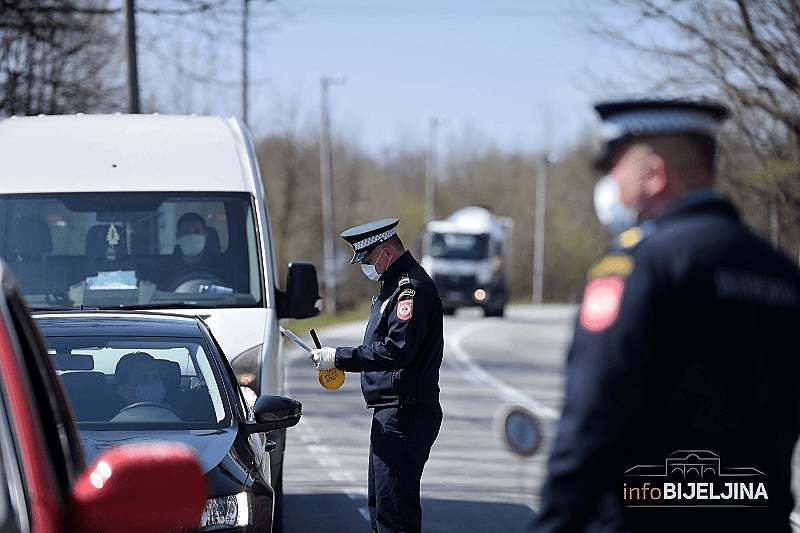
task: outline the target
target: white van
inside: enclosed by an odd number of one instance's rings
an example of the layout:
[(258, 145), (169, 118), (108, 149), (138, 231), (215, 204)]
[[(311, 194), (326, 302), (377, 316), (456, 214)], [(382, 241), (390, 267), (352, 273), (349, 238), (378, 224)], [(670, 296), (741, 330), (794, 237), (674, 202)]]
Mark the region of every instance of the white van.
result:
[[(157, 309), (198, 314), (207, 322), (243, 384), (257, 394), (282, 394), (284, 372), (278, 323), (281, 318), (305, 318), (319, 313), (319, 300), (316, 271), (310, 263), (290, 263), (285, 291), (278, 288), (264, 189), (249, 132), (238, 120), (217, 117), (154, 115), (77, 115), (61, 116), (13, 117), (0, 121), (0, 253), (17, 277), (31, 308), (39, 310), (72, 308)], [(274, 488), (280, 485), (284, 433), (272, 435), (279, 448), (272, 455)]]

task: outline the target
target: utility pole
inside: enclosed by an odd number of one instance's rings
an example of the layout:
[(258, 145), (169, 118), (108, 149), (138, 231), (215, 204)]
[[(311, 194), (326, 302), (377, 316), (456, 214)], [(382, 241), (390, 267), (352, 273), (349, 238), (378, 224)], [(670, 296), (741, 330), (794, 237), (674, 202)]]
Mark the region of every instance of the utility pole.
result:
[(329, 94), (329, 85), (343, 83), (344, 79), (340, 77), (331, 78), (323, 76), (320, 80), (321, 90), (321, 110), (320, 151), (321, 187), (323, 226), (323, 250), (324, 258), (323, 279), (325, 287), (325, 294), (326, 312), (333, 313), (337, 312), (336, 284), (336, 273), (333, 234), (332, 185), (332, 159), (330, 133)]
[(549, 153), (545, 153), (542, 157), (537, 174), (536, 191), (535, 216), (533, 280), (533, 285), (532, 304), (542, 304), (543, 296), (544, 252), (546, 197), (547, 174), (549, 165), (551, 161), (551, 157)]
[(125, 25), (126, 29), (125, 33), (126, 43), (127, 65), (128, 113), (140, 114), (139, 97), (138, 68), (137, 61), (136, 44), (135, 11), (134, 0), (125, 0)]
[(438, 129), (438, 126), (446, 124), (447, 120), (445, 117), (432, 117), (429, 121), (429, 127), (428, 148), (426, 162), (425, 202), (425, 222), (432, 221), (435, 217), (435, 192), (438, 166), (436, 145)]
[(242, 121), (246, 126), (248, 123), (248, 82), (249, 78), (248, 69), (248, 29), (249, 7), (249, 0), (243, 0), (242, 13), (242, 81), (241, 85), (242, 113)]

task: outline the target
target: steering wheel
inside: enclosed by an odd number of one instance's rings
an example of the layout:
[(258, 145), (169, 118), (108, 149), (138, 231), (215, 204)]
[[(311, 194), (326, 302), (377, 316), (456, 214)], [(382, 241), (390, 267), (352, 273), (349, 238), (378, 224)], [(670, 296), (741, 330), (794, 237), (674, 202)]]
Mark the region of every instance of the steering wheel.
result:
[(228, 283), (217, 274), (210, 271), (202, 270), (194, 270), (183, 273), (170, 283), (170, 291), (177, 293), (198, 293), (202, 285), (213, 285), (228, 286)]
[(165, 421), (169, 422), (174, 421), (184, 421), (181, 415), (175, 409), (168, 405), (158, 402), (144, 401), (129, 405), (121, 409), (111, 420), (111, 422), (129, 422), (152, 421)]

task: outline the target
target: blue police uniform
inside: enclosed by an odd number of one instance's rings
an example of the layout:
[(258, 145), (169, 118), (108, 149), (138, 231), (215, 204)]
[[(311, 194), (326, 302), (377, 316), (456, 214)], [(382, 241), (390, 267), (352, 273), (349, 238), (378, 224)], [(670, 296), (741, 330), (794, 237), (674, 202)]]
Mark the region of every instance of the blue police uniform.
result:
[(566, 400), (550, 459), (539, 512), (532, 526), (536, 532), (789, 531), (789, 515), (794, 505), (790, 489), (791, 455), (800, 430), (800, 360), (795, 329), (800, 323), (800, 272), (793, 262), (747, 229), (732, 206), (709, 188), (689, 193), (656, 217), (621, 234), (590, 270), (567, 362)]
[[(344, 371), (361, 372), (362, 391), (368, 407), (374, 409), (370, 441), (368, 501), (373, 530), (381, 532), (421, 532), (420, 478), (431, 448), (438, 434), (442, 419), (438, 382), (443, 353), (442, 303), (435, 284), (409, 252), (405, 251), (381, 276), (381, 291), (373, 301), (370, 317), (361, 347), (336, 347), (335, 366)], [(380, 231), (378, 240), (355, 249), (354, 262), (362, 259), (380, 242), (391, 236), (393, 232)], [(365, 241), (363, 228), (354, 228), (355, 247)], [(379, 221), (378, 228), (384, 228), (387, 221)]]

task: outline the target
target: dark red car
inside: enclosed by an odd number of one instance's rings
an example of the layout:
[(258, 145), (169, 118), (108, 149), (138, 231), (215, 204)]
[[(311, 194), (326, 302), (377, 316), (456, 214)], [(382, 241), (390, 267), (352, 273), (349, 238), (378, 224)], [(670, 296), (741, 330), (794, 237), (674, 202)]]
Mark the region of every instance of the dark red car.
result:
[(87, 467), (72, 414), (40, 334), (28, 311), (21, 292), (6, 265), (0, 260), (0, 466), (0, 532), (168, 532), (194, 529), (198, 523), (207, 498), (206, 482), (193, 451), (187, 446), (176, 444), (121, 446), (106, 450)]

